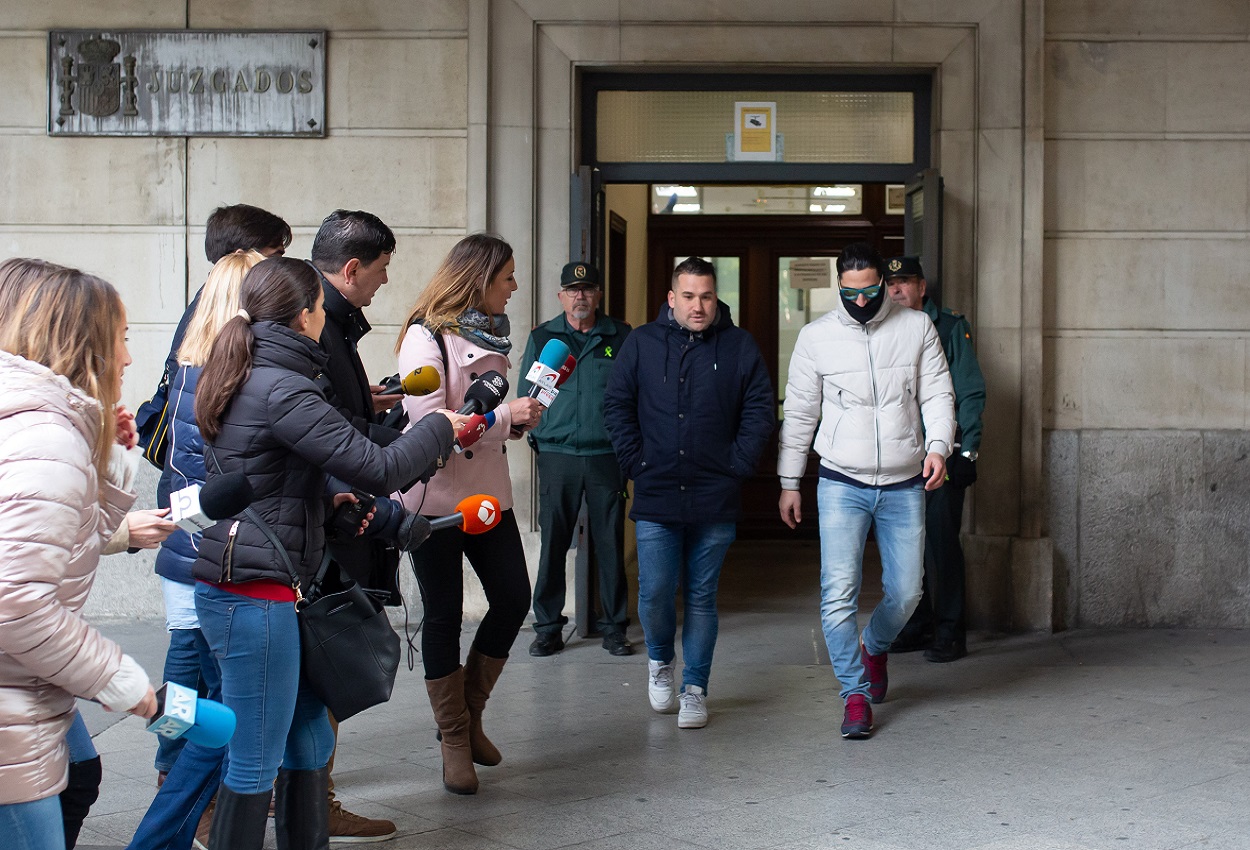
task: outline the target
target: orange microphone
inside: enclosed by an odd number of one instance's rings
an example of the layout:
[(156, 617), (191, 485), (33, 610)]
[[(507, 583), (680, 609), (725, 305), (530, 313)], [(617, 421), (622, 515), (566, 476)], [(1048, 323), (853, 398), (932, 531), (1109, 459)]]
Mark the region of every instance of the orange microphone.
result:
[(501, 507), (497, 498), (489, 495), (477, 494), (465, 498), (456, 505), (456, 513), (430, 520), (431, 531), (457, 527), (469, 534), (478, 534), (486, 532), (498, 525), (501, 514)]

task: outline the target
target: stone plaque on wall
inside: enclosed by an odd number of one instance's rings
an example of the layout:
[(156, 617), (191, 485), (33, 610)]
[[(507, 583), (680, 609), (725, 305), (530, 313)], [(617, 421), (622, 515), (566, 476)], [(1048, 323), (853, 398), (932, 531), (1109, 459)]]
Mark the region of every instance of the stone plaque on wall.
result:
[(275, 32), (173, 31), (63, 31), (50, 32), (48, 60), (49, 96), (48, 133), (54, 136), (213, 136), (320, 137), (325, 136), (325, 31)]

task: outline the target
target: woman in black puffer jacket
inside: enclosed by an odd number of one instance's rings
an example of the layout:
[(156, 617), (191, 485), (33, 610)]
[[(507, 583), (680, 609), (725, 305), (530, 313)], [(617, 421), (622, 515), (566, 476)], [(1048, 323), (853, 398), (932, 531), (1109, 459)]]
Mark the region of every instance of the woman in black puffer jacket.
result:
[(325, 321), (322, 289), (316, 272), (302, 261), (275, 257), (259, 263), (246, 274), (240, 297), (240, 315), (227, 323), (213, 346), (196, 388), (196, 417), (206, 444), (207, 476), (243, 471), (256, 494), (252, 507), (279, 538), (296, 573), (296, 580), (260, 526), (241, 514), (205, 531), (193, 572), (197, 582), (196, 606), (203, 632), (221, 668), (223, 701), (237, 712), (238, 725), (228, 749), (229, 765), (220, 791), (210, 839), (210, 850), (261, 850), (271, 789), (276, 784), (276, 821), (280, 846), (295, 850), (327, 847), (327, 762), (334, 744), (325, 708), (301, 680), (295, 601), (319, 569), (325, 546), (324, 524), (328, 509), (327, 474), (374, 495), (385, 495), (412, 482), (450, 449), (460, 418), (445, 410), (428, 415), (388, 447), (380, 447), (358, 433), (326, 399), (313, 381), (327, 359), (317, 342)]

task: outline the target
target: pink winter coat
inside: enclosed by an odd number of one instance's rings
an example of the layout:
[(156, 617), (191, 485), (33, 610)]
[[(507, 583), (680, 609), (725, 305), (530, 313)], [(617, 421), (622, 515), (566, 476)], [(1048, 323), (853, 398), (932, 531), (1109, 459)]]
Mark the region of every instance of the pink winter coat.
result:
[(100, 404), (45, 367), (0, 350), (0, 804), (34, 801), (54, 795), (65, 787), (68, 761), (65, 736), (74, 715), (74, 695), (91, 698), (107, 686), (121, 665), (122, 649), (95, 630), (79, 615), (92, 584), (101, 548), (122, 521), (135, 496), (98, 479), (91, 453), (100, 424)]
[[(497, 423), (476, 443), (464, 453), (454, 453), (444, 468), (440, 469), (427, 485), (418, 484), (400, 497), (406, 509), (428, 516), (441, 516), (453, 513), (459, 500), (478, 493), (496, 496), (503, 510), (513, 508), (513, 499), (508, 464), (505, 453), (511, 427), (511, 411), (505, 401), (496, 408)], [(398, 357), (398, 369), (403, 376), (420, 366), (434, 366), (440, 377), (440, 388), (426, 397), (405, 396), (403, 404), (411, 422), (416, 422), (429, 413), (442, 408), (459, 410), (469, 386), (476, 377), (491, 370), (507, 375), (510, 365), (507, 357), (480, 347), (455, 334), (442, 334), (447, 351), (446, 367), (438, 345), (429, 331), (422, 325), (411, 325), (404, 337)]]

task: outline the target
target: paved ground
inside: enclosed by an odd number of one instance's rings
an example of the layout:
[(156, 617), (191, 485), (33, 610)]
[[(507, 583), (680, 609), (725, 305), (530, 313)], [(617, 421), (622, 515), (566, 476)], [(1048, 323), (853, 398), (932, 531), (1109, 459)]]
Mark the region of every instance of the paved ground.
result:
[[(969, 658), (947, 665), (927, 664), (919, 654), (892, 656), (890, 696), (876, 709), (877, 735), (869, 741), (843, 741), (836, 732), (842, 713), (817, 618), (815, 548), (738, 544), (722, 581), (721, 629), (709, 698), (712, 722), (703, 730), (677, 730), (675, 716), (656, 715), (647, 706), (644, 655), (613, 659), (594, 641), (576, 641), (553, 659), (530, 659), (524, 631), (487, 711), (487, 729), (504, 754), (503, 765), (479, 769), (482, 790), (471, 798), (444, 792), (433, 722), (419, 672), (402, 671), (392, 701), (344, 724), (335, 778), (342, 798), (353, 811), (394, 819), (401, 831), (388, 850), (541, 850), (652, 850), (716, 848), (787, 850), (1134, 850), (1250, 848), (1250, 631), (1076, 631), (1053, 636), (972, 636)], [(89, 715), (105, 765), (104, 791), (85, 827), (80, 847), (124, 847), (155, 790), (154, 741), (138, 720)], [(159, 621), (104, 624), (150, 670), (159, 670), (165, 640)]]

